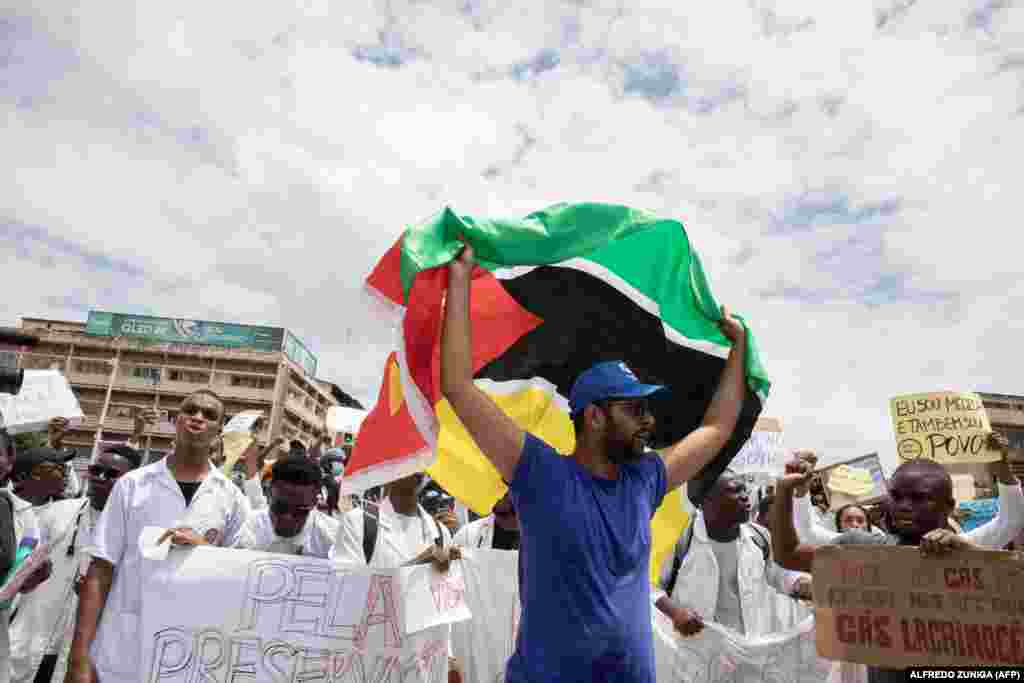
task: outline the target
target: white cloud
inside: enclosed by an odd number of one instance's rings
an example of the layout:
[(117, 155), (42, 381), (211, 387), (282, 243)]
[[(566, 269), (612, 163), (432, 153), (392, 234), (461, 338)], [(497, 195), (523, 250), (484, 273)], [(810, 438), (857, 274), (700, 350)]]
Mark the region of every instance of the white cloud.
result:
[(12, 55), (0, 67), (1, 226), (8, 281), (33, 284), (12, 290), (2, 308), (6, 323), (21, 315), (82, 316), (92, 306), (286, 324), (320, 354), (323, 373), (365, 400), (374, 398), (391, 335), (361, 298), (362, 278), (405, 226), (450, 204), (463, 213), (516, 215), (559, 201), (600, 200), (650, 208), (683, 219), (704, 259), (717, 293), (754, 321), (775, 386), (768, 411), (786, 420), (792, 445), (819, 446), (830, 460), (891, 448), (886, 399), (897, 392), (972, 386), (1010, 393), (1024, 389), (1024, 375), (1015, 359), (1024, 313), (1015, 200), (1024, 111), (1024, 9), (977, 1), (824, 5), (806, 0), (758, 0), (713, 7), (654, 1), (628, 3), (376, 2), (216, 3), (190, 1), (158, 6), (84, 0), (77, 2), (0, 3), (0, 28)]

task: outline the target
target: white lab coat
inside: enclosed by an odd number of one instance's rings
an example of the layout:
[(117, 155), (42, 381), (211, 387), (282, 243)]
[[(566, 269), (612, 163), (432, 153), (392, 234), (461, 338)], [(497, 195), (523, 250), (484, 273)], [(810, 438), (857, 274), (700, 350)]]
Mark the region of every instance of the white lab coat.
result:
[(140, 679), (140, 658), (125, 655), (125, 644), (135, 642), (139, 636), (141, 624), (142, 557), (138, 541), (145, 527), (171, 528), (178, 526), (191, 528), (217, 547), (231, 547), (236, 542), (241, 529), (250, 514), (250, 505), (239, 488), (213, 465), (188, 505), (177, 482), (167, 466), (167, 458), (157, 462), (134, 470), (122, 476), (116, 483), (95, 530), (92, 554), (115, 565), (113, 581), (90, 653), (102, 683), (137, 683)]
[[(21, 596), (17, 618), (11, 626), (11, 677), (15, 683), (32, 683), (45, 655), (55, 652), (59, 657), (51, 680), (57, 683), (64, 680), (76, 616), (78, 597), (74, 589), (76, 580), (91, 559), (88, 552), (92, 537), (92, 529), (99, 514), (89, 503), (88, 499), (79, 498), (54, 502), (34, 509), (40, 524), (46, 531), (48, 543), (58, 542), (51, 550), (52, 572), (50, 578), (31, 593)], [(68, 551), (73, 541), (74, 546), (69, 557)]]
[[(770, 560), (765, 564), (763, 551), (755, 539), (756, 532), (751, 524), (742, 524), (736, 543), (740, 545), (737, 557), (740, 604), (746, 636), (751, 637), (773, 633), (793, 625), (793, 620), (803, 613), (789, 596), (795, 581), (802, 574), (786, 570)], [(704, 620), (713, 621), (716, 613), (720, 579), (717, 559), (711, 546), (702, 514), (698, 511), (693, 520), (693, 537), (688, 551), (682, 562), (671, 598), (681, 605), (696, 610)], [(673, 552), (661, 566), (659, 585), (662, 590), (655, 595), (655, 600), (662, 595), (670, 577), (674, 556)], [(769, 532), (761, 527), (757, 527), (768, 543), (770, 548), (771, 538)], [(676, 547), (677, 553), (681, 548), (685, 534)]]
[(493, 514), (464, 525), (457, 532), (452, 541), (454, 545), (470, 548), (491, 548), (493, 543), (494, 529), (495, 520)]
[(282, 538), (275, 533), (268, 508), (252, 513), (240, 532), (238, 540), (233, 547), (243, 549), (283, 554), (300, 555), (327, 559), (337, 534), (339, 522), (316, 510), (311, 511), (301, 532), (293, 538)]
[(340, 522), (334, 546), (331, 551), (331, 559), (345, 564), (386, 569), (397, 568), (412, 560), (436, 538), (438, 526), (440, 528), (444, 545), (450, 545), (452, 541), (449, 530), (442, 524), (438, 524), (421, 506), (417, 506), (421, 532), (422, 542), (418, 550), (411, 554), (396, 543), (391, 532), (396, 514), (390, 501), (386, 496), (379, 506), (379, 518), (376, 542), (371, 563), (366, 564), (363, 546), (363, 520), (364, 508), (357, 508), (345, 513)]
[[(31, 504), (15, 495), (9, 489), (0, 489), (0, 495), (5, 495), (9, 497), (12, 503), (16, 547), (26, 538), (33, 538), (40, 539), (40, 530), (37, 519)], [(6, 608), (0, 608), (0, 683), (10, 683), (11, 678), (10, 655), (10, 635), (9, 631), (10, 609)]]

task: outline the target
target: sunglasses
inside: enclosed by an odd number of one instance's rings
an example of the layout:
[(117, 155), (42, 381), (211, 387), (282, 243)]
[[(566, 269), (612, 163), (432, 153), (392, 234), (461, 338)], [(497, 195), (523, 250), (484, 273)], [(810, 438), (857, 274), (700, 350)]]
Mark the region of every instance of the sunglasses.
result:
[(598, 405), (608, 408), (614, 405), (618, 405), (622, 408), (623, 412), (635, 418), (641, 418), (648, 415), (654, 416), (650, 404), (648, 400), (609, 400), (598, 402)]
[(181, 414), (188, 416), (192, 416), (200, 414), (209, 421), (216, 421), (220, 419), (219, 411), (217, 409), (209, 407), (201, 407), (193, 403), (189, 403), (182, 406), (180, 410)]
[(271, 500), (268, 505), (270, 512), (276, 515), (282, 515), (305, 516), (311, 513), (315, 508), (315, 506), (303, 506), (295, 505), (278, 500)]
[(88, 465), (88, 472), (90, 476), (96, 479), (111, 481), (115, 481), (122, 476), (123, 472), (115, 468), (96, 464)]

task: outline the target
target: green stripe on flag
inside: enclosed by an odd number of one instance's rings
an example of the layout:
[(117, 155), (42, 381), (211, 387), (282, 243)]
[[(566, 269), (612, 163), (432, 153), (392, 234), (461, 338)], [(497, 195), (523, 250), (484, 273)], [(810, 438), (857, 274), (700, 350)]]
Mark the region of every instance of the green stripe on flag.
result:
[[(717, 327), (721, 310), (711, 292), (699, 256), (691, 247), (682, 222), (661, 218), (647, 211), (609, 204), (585, 203), (577, 204), (558, 204), (520, 219), (491, 219), (457, 215), (448, 207), (418, 225), (409, 227), (402, 238), (401, 277), (406, 298), (418, 272), (446, 264), (461, 250), (460, 235), (472, 244), (479, 264), (489, 271), (508, 266), (552, 265), (574, 258), (583, 258), (599, 264), (660, 305), (660, 319), (685, 338), (729, 346)], [(767, 396), (770, 384), (753, 337), (748, 328), (747, 377), (754, 392)]]

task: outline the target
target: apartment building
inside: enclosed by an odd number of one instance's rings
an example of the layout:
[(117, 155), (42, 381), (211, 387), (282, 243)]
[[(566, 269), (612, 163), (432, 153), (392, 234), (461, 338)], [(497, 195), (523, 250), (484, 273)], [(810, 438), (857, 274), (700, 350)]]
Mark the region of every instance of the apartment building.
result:
[(987, 393), (979, 392), (992, 426), (996, 430), (1006, 434), (1012, 448), (1024, 449), (1024, 396)]
[(160, 410), (161, 420), (145, 433), (143, 446), (155, 457), (172, 447), (178, 409), (184, 397), (197, 389), (210, 388), (225, 401), (225, 421), (244, 410), (261, 410), (270, 417), (263, 438), (282, 436), (311, 444), (326, 434), (325, 415), (332, 405), (362, 406), (333, 383), (315, 379), (317, 360), (295, 336), (283, 328), (153, 317), (93, 311), (86, 322), (23, 318), (19, 329), (40, 338), (34, 348), (19, 352), (20, 366), (27, 369), (57, 368), (64, 372), (80, 401), (86, 420), (67, 437), (66, 444), (89, 453), (96, 442), (120, 442), (131, 436), (134, 410), (150, 407)]

